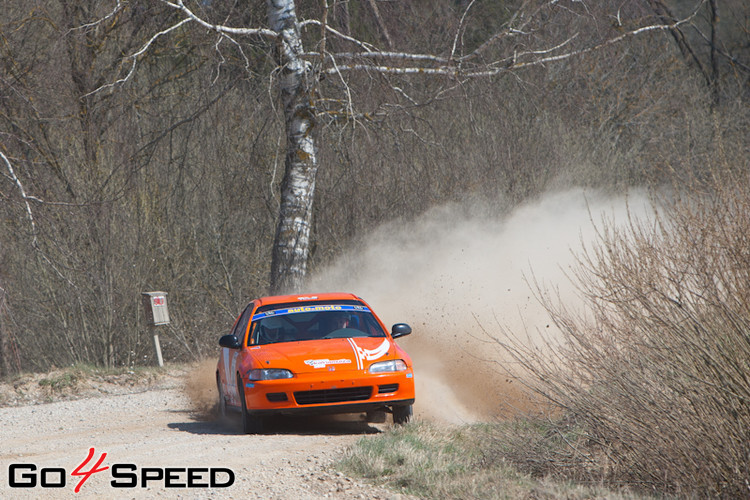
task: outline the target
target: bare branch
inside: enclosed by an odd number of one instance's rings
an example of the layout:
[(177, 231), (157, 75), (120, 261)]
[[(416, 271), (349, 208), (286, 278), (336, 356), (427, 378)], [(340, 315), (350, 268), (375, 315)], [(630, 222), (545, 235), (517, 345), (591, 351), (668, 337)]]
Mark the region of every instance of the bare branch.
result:
[(176, 4), (165, 0), (161, 0), (167, 5), (181, 11), (187, 15), (187, 20), (193, 21), (208, 29), (219, 33), (226, 34), (246, 36), (260, 36), (275, 39), (278, 35), (275, 31), (265, 28), (234, 28), (222, 25), (218, 25), (210, 23), (197, 16), (189, 9), (185, 6), (182, 0), (177, 0)]
[(44, 253), (39, 245), (37, 228), (35, 219), (29, 200), (42, 202), (37, 198), (28, 195), (23, 185), (17, 176), (9, 159), (1, 150), (0, 157), (4, 162), (11, 178), (18, 189), (24, 202), (26, 209), (26, 214), (31, 226), (32, 234), (32, 248), (39, 253), (44, 260), (55, 272), (59, 277), (63, 279), (69, 284), (74, 287), (76, 286), (69, 278), (65, 277), (62, 273)]
[(111, 18), (120, 11), (123, 7), (120, 0), (116, 0), (116, 5), (112, 11), (103, 17), (97, 20), (90, 23), (84, 24), (76, 27), (68, 31), (80, 30), (84, 30), (98, 25), (106, 21)]
[(126, 76), (112, 83), (105, 84), (81, 97), (87, 97), (107, 88), (111, 88), (120, 84), (127, 82), (133, 74), (136, 68), (138, 57), (145, 53), (158, 38), (171, 32), (177, 29), (191, 20), (190, 18), (186, 18), (178, 23), (153, 35), (143, 47), (135, 53), (125, 59), (132, 59), (131, 67)]
[[(662, 25), (652, 25), (643, 27), (624, 33), (617, 37), (609, 39), (597, 45), (576, 50), (555, 56), (552, 56), (531, 61), (513, 64), (509, 69), (543, 65), (550, 62), (554, 62), (564, 60), (576, 56), (600, 50), (604, 48), (618, 43), (628, 38), (652, 31), (658, 31), (671, 30), (691, 20), (695, 15), (695, 13), (688, 18), (684, 19), (672, 24)], [(468, 76), (481, 76), (481, 72)], [(498, 73), (501, 71), (497, 71), (493, 73)]]
[(220, 61), (217, 67), (216, 76), (212, 83), (215, 83), (219, 76), (221, 66), (226, 62), (226, 60), (221, 52), (219, 46), (224, 39), (228, 40), (235, 45), (238, 51), (245, 63), (244, 68), (246, 72), (251, 73), (250, 67), (251, 65), (250, 60), (247, 55), (246, 55), (242, 45), (232, 37), (224, 33), (221, 33), (214, 46), (215, 50), (220, 57)]
[[(518, 61), (519, 54), (515, 54), (509, 61), (498, 61), (486, 65), (477, 70), (466, 71), (456, 66), (422, 67), (404, 67), (360, 64), (340, 65), (333, 72), (330, 68), (323, 71), (328, 74), (345, 71), (368, 71), (385, 74), (404, 75), (412, 74), (419, 75), (436, 75), (473, 78), (493, 76), (504, 72), (528, 67), (544, 65), (551, 62), (556, 62), (599, 50), (618, 43), (628, 38), (637, 36), (652, 31), (672, 30), (692, 20), (705, 0), (703, 0), (696, 10), (687, 18), (668, 24), (651, 25), (632, 30), (593, 46), (581, 48), (560, 54), (527, 61)], [(380, 52), (367, 54), (366, 57), (375, 57), (388, 58), (394, 60), (422, 60), (440, 62), (446, 61), (435, 56)], [(543, 50), (525, 52), (519, 55), (538, 55), (553, 52), (568, 44), (576, 35), (570, 38), (557, 46)]]
[[(361, 41), (357, 39), (342, 33), (326, 24), (325, 29), (328, 33), (332, 34), (348, 42), (355, 44), (368, 53), (375, 50), (374, 46), (366, 42)], [(310, 25), (323, 27), (323, 23), (320, 20), (310, 19), (299, 22), (300, 29)]]
[(471, 53), (463, 57), (462, 60), (478, 57), (493, 44), (504, 37), (509, 36), (526, 35), (525, 29), (541, 10), (554, 6), (558, 0), (554, 0), (542, 5), (535, 11), (531, 14), (525, 17), (526, 20), (516, 27), (512, 27), (518, 17), (520, 12), (524, 12), (526, 6), (529, 2), (527, 0), (513, 15), (507, 24), (508, 28), (495, 34), (483, 43), (475, 50)]
[(379, 52), (355, 53), (350, 52), (340, 53), (336, 53), (334, 57), (341, 58), (352, 58), (375, 59), (406, 60), (419, 61), (434, 62), (444, 64), (448, 64), (452, 62), (452, 59), (426, 54), (417, 54), (401, 52)]
[(11, 163), (5, 154), (0, 150), (0, 156), (3, 160), (9, 173), (11, 178), (18, 189), (24, 201), (26, 207), (27, 217), (30, 222), (33, 237), (32, 244), (34, 248), (38, 247), (36, 223), (31, 208), (29, 201), (30, 197), (28, 196), (24, 187), (14, 170)]
[(471, 0), (471, 1), (464, 11), (459, 23), (459, 26), (457, 30), (455, 35), (450, 57), (452, 60), (455, 56), (458, 40), (461, 34), (461, 30), (464, 24), (466, 16), (471, 8), (474, 4), (476, 0)]
[(335, 70), (330, 68), (323, 71), (325, 74), (333, 74), (342, 71), (370, 71), (383, 74), (404, 75), (413, 74), (434, 75), (459, 76), (460, 72), (458, 68), (448, 67), (429, 68), (419, 67), (405, 67), (381, 66), (362, 64), (354, 64), (350, 65), (340, 65)]
[[(86, 94), (82, 97), (87, 97), (107, 88), (111, 88), (115, 86), (126, 82), (131, 78), (135, 71), (137, 64), (138, 58), (146, 52), (157, 39), (179, 28), (185, 24), (190, 22), (194, 22), (210, 30), (218, 33), (239, 47), (241, 45), (233, 39), (230, 35), (248, 36), (260, 36), (274, 39), (279, 35), (272, 30), (264, 28), (235, 28), (222, 25), (218, 25), (210, 23), (197, 16), (188, 8), (184, 4), (182, 0), (178, 0), (174, 3), (167, 0), (162, 0), (163, 3), (184, 13), (187, 17), (175, 24), (155, 34), (136, 52), (125, 59), (132, 59), (131, 67), (126, 75), (112, 83), (105, 84)], [(242, 54), (247, 63), (249, 61), (243, 52)]]
[[(745, 71), (750, 71), (750, 66), (741, 62), (737, 57), (718, 47), (716, 49), (718, 54), (724, 57), (728, 60), (734, 65), (741, 68)], [(709, 37), (704, 33), (696, 26), (692, 26), (692, 27), (704, 41), (710, 44), (712, 43)]]
[(388, 46), (388, 48), (393, 49), (393, 43), (389, 33), (385, 24), (381, 16), (375, 0), (369, 0), (369, 4), (373, 12), (377, 22), (378, 26), (382, 32)]
[(331, 60), (333, 65), (333, 69), (336, 70), (334, 74), (338, 75), (341, 82), (345, 90), (347, 97), (347, 108), (350, 115), (354, 116), (353, 105), (353, 101), (350, 88), (346, 80), (341, 73), (342, 72), (337, 71), (337, 64), (335, 58), (331, 55)]

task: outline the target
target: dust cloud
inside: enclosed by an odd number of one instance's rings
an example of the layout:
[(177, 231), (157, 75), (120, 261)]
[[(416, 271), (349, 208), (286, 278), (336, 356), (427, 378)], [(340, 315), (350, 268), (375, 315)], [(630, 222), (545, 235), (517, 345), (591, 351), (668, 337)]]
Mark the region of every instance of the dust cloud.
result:
[(216, 414), (216, 406), (218, 399), (216, 380), (216, 369), (218, 357), (218, 346), (216, 358), (207, 358), (192, 364), (190, 369), (185, 379), (184, 392), (191, 402), (193, 411), (200, 416), (209, 420)]
[(361, 248), (346, 253), (330, 266), (311, 277), (309, 289), (317, 292), (349, 290), (365, 299), (387, 325), (404, 321), (412, 326), (413, 334), (398, 341), (414, 361), (417, 396), (415, 415), (422, 419), (453, 423), (481, 421), (526, 410), (533, 404), (524, 394), (519, 383), (506, 375), (510, 362), (490, 335), (500, 335), (501, 327), (522, 336), (554, 332), (547, 313), (535, 298), (528, 283), (533, 279), (544, 286), (554, 288), (566, 303), (577, 300), (575, 290), (566, 275), (575, 262), (574, 254), (593, 241), (597, 225), (603, 218), (618, 223), (627, 220), (628, 210), (647, 205), (643, 196), (636, 193), (614, 198), (581, 190), (571, 190), (547, 195), (535, 202), (518, 207), (505, 217), (490, 216), (478, 205), (454, 205), (437, 208), (413, 220), (388, 223), (363, 237)]
[[(643, 193), (629, 193), (627, 197), (613, 197), (581, 190), (573, 190), (546, 195), (535, 202), (520, 206), (504, 217), (488, 215), (489, 211), (476, 204), (452, 205), (436, 208), (413, 220), (392, 222), (377, 228), (360, 239), (362, 246), (344, 254), (328, 267), (310, 277), (308, 292), (344, 291), (353, 292), (366, 300), (386, 324), (405, 322), (412, 326), (413, 334), (398, 341), (414, 360), (417, 397), (414, 414), (421, 419), (452, 423), (478, 422), (530, 409), (534, 404), (524, 393), (519, 382), (509, 377), (506, 369), (514, 367), (491, 336), (502, 337), (501, 328), (532, 340), (538, 332), (554, 336), (555, 331), (544, 308), (537, 302), (527, 281), (533, 279), (545, 287), (554, 289), (566, 304), (576, 305), (577, 296), (566, 274), (575, 262), (574, 254), (593, 242), (597, 227), (603, 218), (618, 224), (627, 221), (628, 211), (637, 216), (648, 209)], [(210, 358), (195, 365), (187, 378), (185, 390), (195, 409), (208, 417), (215, 411), (216, 395), (215, 376), (216, 358)]]

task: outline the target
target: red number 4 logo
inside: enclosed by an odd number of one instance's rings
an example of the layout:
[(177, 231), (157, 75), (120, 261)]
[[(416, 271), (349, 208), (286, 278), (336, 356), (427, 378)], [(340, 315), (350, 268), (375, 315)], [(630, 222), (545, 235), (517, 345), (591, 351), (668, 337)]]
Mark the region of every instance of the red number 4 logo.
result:
[(99, 469), (107, 454), (103, 452), (99, 459), (93, 467), (87, 471), (82, 470), (89, 462), (92, 458), (95, 452), (95, 448), (91, 447), (89, 450), (88, 455), (84, 461), (70, 474), (73, 476), (82, 476), (74, 491), (78, 494), (85, 481), (94, 474), (109, 469), (108, 465)]

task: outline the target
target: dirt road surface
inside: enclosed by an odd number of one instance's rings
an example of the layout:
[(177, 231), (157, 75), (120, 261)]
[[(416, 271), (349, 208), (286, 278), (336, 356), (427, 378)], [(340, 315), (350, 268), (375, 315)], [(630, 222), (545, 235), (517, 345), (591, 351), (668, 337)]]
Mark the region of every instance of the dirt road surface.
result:
[[(128, 498), (160, 498), (337, 499), (405, 499), (403, 495), (365, 484), (337, 473), (331, 466), (346, 446), (367, 435), (380, 432), (386, 424), (372, 424), (356, 421), (341, 422), (329, 418), (277, 421), (266, 435), (245, 435), (240, 433), (238, 419), (213, 420), (197, 417), (193, 403), (180, 387), (162, 387), (129, 394), (117, 394), (41, 404), (0, 407), (0, 498)], [(234, 475), (233, 485), (221, 488), (166, 487), (164, 481), (149, 481), (145, 488), (138, 476), (146, 469), (178, 468), (173, 483), (184, 485), (188, 479), (184, 468), (201, 468), (195, 483), (208, 483), (210, 475), (205, 469), (222, 468), (231, 470)], [(28, 482), (27, 475), (54, 485), (65, 479), (64, 488), (10, 488), (9, 468), (13, 464), (34, 464), (36, 472), (25, 469), (14, 474), (17, 482)], [(112, 467), (116, 464), (132, 464), (137, 467), (138, 487), (113, 488)], [(90, 461), (81, 470), (88, 471), (94, 467), (102, 454), (107, 453), (100, 466), (111, 468), (91, 475), (76, 494), (74, 490), (81, 479), (70, 475), (87, 457), (92, 447), (94, 452)], [(216, 477), (221, 484), (229, 481), (229, 473), (219, 472)], [(118, 479), (119, 483), (132, 482), (132, 477)], [(50, 469), (64, 469), (64, 474)], [(130, 474), (132, 469), (119, 469)], [(156, 469), (148, 474), (159, 475)]]

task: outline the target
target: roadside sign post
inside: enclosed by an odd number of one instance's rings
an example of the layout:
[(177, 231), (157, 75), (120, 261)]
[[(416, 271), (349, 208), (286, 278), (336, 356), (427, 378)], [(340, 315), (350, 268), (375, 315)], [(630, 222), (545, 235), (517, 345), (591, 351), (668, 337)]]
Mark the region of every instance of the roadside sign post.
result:
[(146, 321), (153, 336), (154, 347), (159, 367), (163, 367), (163, 361), (159, 338), (157, 331), (155, 327), (161, 325), (165, 325), (170, 323), (167, 301), (167, 292), (155, 291), (157, 292), (142, 292), (142, 301), (145, 311)]

